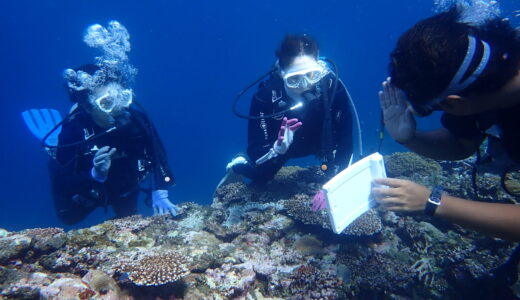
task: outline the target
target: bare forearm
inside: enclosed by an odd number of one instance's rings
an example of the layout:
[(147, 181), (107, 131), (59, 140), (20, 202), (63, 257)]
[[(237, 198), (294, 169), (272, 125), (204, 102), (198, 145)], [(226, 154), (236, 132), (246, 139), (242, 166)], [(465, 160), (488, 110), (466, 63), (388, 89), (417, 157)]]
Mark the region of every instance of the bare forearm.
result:
[(520, 206), (512, 204), (505, 204), (489, 203), (472, 201), (445, 195), (443, 195), (441, 204), (436, 211), (435, 216), (444, 218), (456, 223), (488, 234), (494, 236), (516, 241), (520, 241)]
[(433, 131), (417, 131), (413, 139), (403, 145), (407, 147), (407, 148), (421, 155), (440, 160), (459, 160), (464, 159), (471, 155), (479, 145), (473, 141), (468, 141), (464, 142), (454, 137), (445, 129), (441, 129)]

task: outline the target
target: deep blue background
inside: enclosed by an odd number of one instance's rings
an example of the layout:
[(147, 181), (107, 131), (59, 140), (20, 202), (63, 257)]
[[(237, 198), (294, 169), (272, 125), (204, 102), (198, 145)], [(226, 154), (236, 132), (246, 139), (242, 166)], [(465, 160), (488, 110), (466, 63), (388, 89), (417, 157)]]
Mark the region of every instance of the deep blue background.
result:
[[(70, 107), (63, 84), (62, 70), (93, 61), (96, 52), (82, 41), (84, 31), (90, 24), (99, 23), (105, 26), (111, 20), (119, 20), (131, 33), (131, 63), (140, 70), (133, 90), (155, 122), (167, 150), (178, 184), (169, 192), (174, 203), (188, 201), (209, 204), (215, 186), (224, 172), (225, 165), (237, 152), (245, 150), (246, 122), (233, 116), (229, 108), (234, 95), (248, 83), (269, 69), (274, 60), (274, 51), (286, 33), (309, 33), (318, 41), (322, 54), (335, 60), (340, 68), (340, 76), (348, 86), (360, 113), (363, 130), (365, 152), (374, 152), (377, 146), (379, 115), (377, 92), (381, 82), (387, 75), (388, 55), (400, 34), (414, 23), (432, 13), (432, 0), (411, 0), (343, 1), (339, 0), (299, 1), (262, 0), (206, 1), (145, 1), (68, 0), (50, 1), (0, 0), (0, 90), (3, 107), (0, 111), (0, 162), (1, 168), (0, 227), (12, 230), (30, 227), (59, 226), (50, 197), (47, 167), (48, 157), (22, 122), (21, 111), (31, 108), (56, 108), (64, 114)], [(99, 210), (79, 226), (94, 224), (109, 216)], [(385, 142), (384, 154), (400, 149), (388, 138)], [(151, 214), (150, 208), (142, 207), (142, 214)], [(247, 109), (248, 98), (242, 107)]]

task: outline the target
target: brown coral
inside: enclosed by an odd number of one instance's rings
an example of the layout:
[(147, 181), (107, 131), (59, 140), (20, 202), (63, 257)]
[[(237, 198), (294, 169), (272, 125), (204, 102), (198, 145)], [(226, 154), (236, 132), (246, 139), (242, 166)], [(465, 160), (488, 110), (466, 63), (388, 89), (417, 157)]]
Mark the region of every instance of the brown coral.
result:
[(342, 232), (348, 235), (359, 236), (367, 236), (375, 234), (380, 232), (383, 228), (382, 224), (381, 219), (378, 214), (374, 209), (370, 209), (359, 217), (354, 221)]
[(49, 227), (47, 228), (35, 228), (23, 230), (21, 233), (34, 238), (34, 237), (43, 238), (51, 238), (59, 234), (65, 233), (64, 232), (63, 228), (55, 227)]
[(252, 201), (252, 192), (244, 183), (240, 182), (235, 182), (223, 186), (217, 189), (214, 196), (213, 205), (216, 209), (217, 208), (228, 206), (233, 203), (246, 203)]
[[(289, 216), (306, 224), (315, 225), (319, 225), (327, 229), (331, 229), (330, 221), (325, 211), (321, 211), (315, 212), (311, 210), (311, 203), (312, 199), (311, 196), (304, 194), (298, 194), (283, 203), (288, 212)], [(344, 230), (342, 234), (357, 236), (369, 236), (380, 232), (383, 228), (381, 220), (379, 216), (375, 210), (371, 209), (364, 213)]]
[(174, 282), (189, 274), (186, 258), (180, 253), (173, 251), (165, 251), (160, 253), (147, 255), (135, 261), (127, 262), (122, 262), (116, 269), (121, 272), (128, 274), (128, 278), (137, 285), (144, 286), (150, 286), (161, 285)]
[(284, 202), (284, 206), (287, 210), (287, 213), (292, 217), (306, 224), (326, 226), (325, 224), (328, 224), (328, 222), (326, 214), (322, 214), (321, 211), (315, 212), (311, 210), (312, 202), (311, 196), (301, 193), (297, 194), (288, 200)]
[(385, 162), (386, 172), (389, 177), (394, 177), (405, 178), (429, 186), (436, 185), (442, 176), (442, 167), (438, 162), (432, 159), (421, 156), (412, 152), (405, 152), (401, 153), (394, 153), (384, 157)]
[(133, 216), (123, 217), (125, 218), (115, 219), (104, 223), (110, 223), (114, 225), (119, 231), (124, 231), (137, 232), (142, 230), (148, 226), (152, 221), (152, 219), (150, 218), (144, 218), (140, 215), (131, 215)]

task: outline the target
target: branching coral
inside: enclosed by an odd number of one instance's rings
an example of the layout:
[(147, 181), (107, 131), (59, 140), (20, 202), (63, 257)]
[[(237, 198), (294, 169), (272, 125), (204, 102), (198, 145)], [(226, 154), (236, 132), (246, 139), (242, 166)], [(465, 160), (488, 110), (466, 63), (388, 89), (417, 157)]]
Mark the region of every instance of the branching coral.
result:
[(429, 255), (429, 251), (431, 247), (431, 245), (427, 238), (424, 241), (425, 245), (421, 248), (416, 246), (416, 248), (421, 255), (421, 258), (414, 263), (411, 268), (417, 272), (418, 280), (422, 282), (425, 286), (430, 287), (434, 284), (436, 271), (434, 266), (436, 261)]
[(424, 157), (423, 157), (411, 152), (405, 152), (403, 153), (395, 153), (385, 157), (385, 164), (387, 175), (390, 177), (395, 177), (406, 178), (421, 184), (429, 186), (437, 184), (442, 177), (442, 167), (437, 161)]
[(304, 223), (305, 224), (320, 225), (325, 227), (328, 222), (326, 214), (321, 212), (313, 212), (311, 209), (311, 204), (312, 198), (308, 195), (301, 193), (296, 195), (290, 199), (285, 201), (284, 205), (287, 210), (288, 215)]
[(63, 228), (54, 227), (50, 227), (48, 228), (34, 228), (25, 230), (20, 233), (33, 237), (48, 238), (49, 238), (53, 237), (64, 232)]
[(339, 290), (343, 283), (341, 279), (337, 277), (336, 273), (330, 270), (321, 270), (317, 267), (311, 264), (303, 265), (292, 272), (288, 278), (282, 283), (286, 286), (285, 291), (290, 293), (288, 299), (300, 300), (307, 299), (323, 299), (325, 300), (340, 299)]
[(343, 233), (350, 235), (357, 236), (367, 236), (375, 234), (381, 232), (383, 227), (381, 219), (375, 210), (371, 209), (366, 212), (362, 215), (346, 228)]
[[(325, 211), (321, 211), (315, 212), (311, 210), (311, 197), (308, 195), (300, 193), (290, 199), (285, 201), (284, 204), (288, 214), (295, 219), (305, 223), (303, 224), (320, 225), (327, 229), (331, 229), (330, 222)], [(367, 236), (375, 234), (382, 230), (382, 223), (379, 216), (375, 210), (369, 210), (358, 218), (343, 231), (343, 234), (357, 236)]]
[(165, 251), (161, 253), (145, 255), (145, 256), (137, 260), (128, 262), (123, 262), (115, 269), (120, 272), (127, 273), (130, 280), (137, 285), (146, 286), (150, 286), (161, 285), (174, 282), (189, 274), (189, 270), (187, 266), (187, 259), (181, 254), (174, 251)]
[(235, 182), (223, 186), (216, 190), (212, 206), (216, 208), (221, 208), (229, 206), (232, 203), (247, 203), (252, 201), (252, 194), (251, 190), (247, 188), (246, 184), (239, 182)]
[(137, 232), (142, 230), (148, 226), (152, 221), (152, 219), (150, 218), (143, 219), (141, 215), (134, 215), (123, 218), (117, 219), (116, 219), (109, 221), (109, 222), (115, 226), (118, 231), (122, 231)]
[(412, 266), (412, 270), (413, 269), (418, 273), (418, 277), (419, 281), (423, 282), (426, 286), (432, 286), (435, 279), (435, 273), (432, 266), (433, 260), (432, 258), (424, 257), (415, 262)]

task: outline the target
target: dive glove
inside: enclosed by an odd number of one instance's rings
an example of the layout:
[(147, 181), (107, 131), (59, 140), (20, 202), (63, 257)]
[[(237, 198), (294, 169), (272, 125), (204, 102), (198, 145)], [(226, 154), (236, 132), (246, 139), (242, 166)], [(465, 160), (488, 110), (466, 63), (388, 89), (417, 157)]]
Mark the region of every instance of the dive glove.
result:
[(164, 215), (170, 213), (174, 216), (176, 215), (179, 208), (170, 202), (168, 198), (168, 190), (157, 190), (152, 192), (152, 205), (154, 213), (154, 217), (156, 215)]
[(284, 116), (281, 126), (279, 130), (277, 139), (272, 147), (268, 153), (256, 160), (257, 165), (264, 163), (270, 159), (286, 153), (293, 141), (295, 131), (299, 129), (302, 125), (302, 122), (299, 122), (297, 118), (289, 119)]
[(312, 205), (312, 211), (318, 211), (324, 209), (326, 206), (326, 200), (325, 191), (323, 190), (321, 190), (317, 192), (313, 198)]

